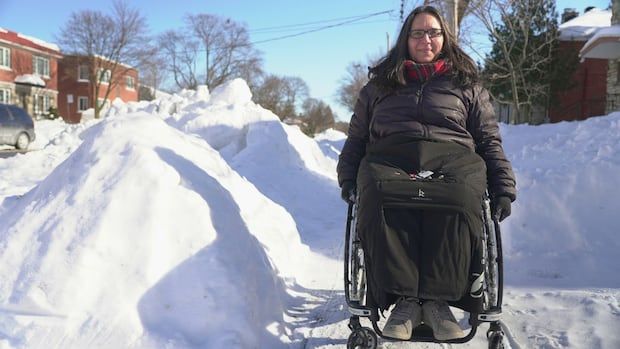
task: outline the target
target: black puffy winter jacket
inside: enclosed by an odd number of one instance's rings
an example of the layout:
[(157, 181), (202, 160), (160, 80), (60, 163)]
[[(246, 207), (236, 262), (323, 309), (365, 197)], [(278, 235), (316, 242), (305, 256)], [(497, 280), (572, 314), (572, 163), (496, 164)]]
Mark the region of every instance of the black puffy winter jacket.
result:
[(363, 87), (359, 95), (349, 127), (348, 136), (340, 155), (337, 169), (340, 186), (346, 180), (355, 180), (360, 162), (365, 154), (367, 144), (371, 144), (379, 139), (397, 133), (405, 132), (433, 139), (454, 141), (476, 151), (485, 161), (487, 168), (488, 187), (491, 194), (497, 196), (501, 195), (508, 196), (514, 201), (516, 197), (515, 179), (510, 162), (506, 158), (502, 147), (498, 124), (487, 91), (479, 85), (468, 88), (458, 87), (449, 75), (442, 75), (431, 79), (424, 83), (418, 81), (410, 82), (406, 85), (391, 92), (382, 92), (371, 82)]

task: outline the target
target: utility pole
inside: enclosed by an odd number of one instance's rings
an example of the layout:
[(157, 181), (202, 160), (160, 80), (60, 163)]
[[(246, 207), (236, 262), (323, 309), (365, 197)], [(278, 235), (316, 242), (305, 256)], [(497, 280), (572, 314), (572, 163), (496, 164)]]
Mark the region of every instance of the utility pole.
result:
[(386, 32), (387, 48), (386, 52), (389, 53), (390, 47), (390, 39), (389, 34), (390, 33)]
[(458, 39), (458, 0), (446, 0), (447, 8), (447, 18), (448, 26), (449, 24), (451, 30)]

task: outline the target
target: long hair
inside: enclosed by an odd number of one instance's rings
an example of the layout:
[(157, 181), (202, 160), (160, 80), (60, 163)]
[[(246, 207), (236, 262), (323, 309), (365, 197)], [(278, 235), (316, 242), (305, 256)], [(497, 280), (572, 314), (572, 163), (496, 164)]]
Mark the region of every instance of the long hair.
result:
[(443, 34), (444, 41), (442, 49), (437, 58), (444, 58), (450, 66), (457, 83), (461, 86), (469, 86), (478, 80), (478, 70), (473, 60), (459, 47), (455, 36), (437, 9), (431, 6), (421, 6), (414, 9), (408, 16), (401, 27), (399, 35), (395, 44), (386, 55), (381, 59), (377, 65), (369, 69), (369, 78), (378, 85), (383, 88), (391, 90), (406, 84), (403, 71), (404, 61), (413, 59), (409, 56), (408, 42), (409, 32), (414, 19), (418, 14), (425, 13), (433, 16), (439, 21)]

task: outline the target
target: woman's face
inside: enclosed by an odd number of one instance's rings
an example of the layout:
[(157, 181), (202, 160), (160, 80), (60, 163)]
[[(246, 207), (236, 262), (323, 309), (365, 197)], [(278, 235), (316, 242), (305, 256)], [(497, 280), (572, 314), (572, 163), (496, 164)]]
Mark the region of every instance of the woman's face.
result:
[(432, 37), (432, 34), (427, 32), (422, 34), (420, 38), (411, 37), (416, 33), (419, 35), (421, 30), (442, 30), (439, 20), (432, 15), (427, 13), (420, 13), (415, 16), (412, 22), (408, 39), (408, 46), (409, 54), (412, 60), (418, 63), (426, 63), (433, 62), (442, 50), (444, 39), (443, 34)]

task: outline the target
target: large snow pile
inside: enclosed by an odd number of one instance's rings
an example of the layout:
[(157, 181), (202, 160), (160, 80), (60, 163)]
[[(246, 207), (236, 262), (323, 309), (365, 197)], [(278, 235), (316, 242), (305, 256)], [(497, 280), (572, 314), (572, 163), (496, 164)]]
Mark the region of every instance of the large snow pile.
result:
[[(285, 209), (261, 193), (253, 184), (233, 170), (216, 150), (201, 138), (178, 131), (159, 118), (140, 111), (101, 121), (80, 134), (82, 144), (26, 194), (5, 198), (0, 212), (2, 224), (0, 247), (0, 306), (5, 313), (0, 319), (0, 344), (10, 347), (126, 347), (199, 346), (221, 348), (278, 347), (292, 341), (291, 330), (284, 327), (285, 310), (291, 306), (285, 282), (291, 287), (301, 283), (317, 282), (314, 273), (296, 275), (306, 269), (336, 265), (303, 245), (295, 222)], [(215, 108), (234, 106), (236, 101), (224, 97), (210, 104)], [(53, 153), (54, 141), (41, 150)], [(334, 186), (326, 178), (322, 186)], [(31, 154), (18, 156), (22, 162)], [(19, 318), (25, 314), (34, 315), (27, 319)], [(72, 140), (67, 140), (66, 145), (71, 150)], [(213, 110), (200, 110), (207, 115)]]
[[(37, 139), (33, 151), (0, 161), (0, 348), (345, 348), (348, 316), (343, 306), (341, 258), (346, 207), (340, 199), (334, 170), (345, 136), (331, 129), (312, 139), (253, 102), (247, 85), (239, 79), (211, 91), (205, 86), (148, 102), (112, 104), (105, 118), (80, 125), (66, 125), (59, 121), (43, 121), (36, 123)], [(503, 223), (506, 281), (504, 320), (509, 331), (507, 347), (564, 348), (620, 348), (620, 295), (618, 225), (620, 174), (620, 112), (579, 122), (537, 126), (502, 126), (505, 147), (517, 174), (519, 192), (512, 216)], [(476, 348), (486, 345), (483, 334), (462, 347)], [(418, 348), (417, 343), (386, 344), (386, 348)], [(464, 329), (468, 321), (458, 314)]]
[(505, 148), (513, 163), (518, 180), (519, 196), (510, 224), (505, 224), (508, 276), (508, 281), (521, 285), (565, 287), (607, 287), (620, 288), (620, 258), (616, 257), (620, 247), (618, 216), (620, 212), (620, 179), (617, 175), (620, 171), (620, 111), (605, 117), (591, 118), (581, 122), (568, 122), (536, 126), (520, 126), (502, 127)]

